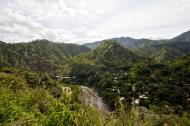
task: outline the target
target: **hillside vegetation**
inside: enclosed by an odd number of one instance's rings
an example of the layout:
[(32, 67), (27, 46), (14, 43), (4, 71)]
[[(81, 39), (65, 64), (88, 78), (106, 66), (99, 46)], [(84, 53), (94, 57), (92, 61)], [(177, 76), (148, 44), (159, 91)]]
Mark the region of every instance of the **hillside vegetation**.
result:
[[(175, 59), (173, 58), (184, 56), (190, 54), (190, 31), (186, 31), (188, 32), (183, 33), (178, 36), (174, 37), (173, 39), (163, 40), (159, 40), (141, 39), (136, 39), (128, 37), (115, 38), (109, 39), (107, 40), (113, 40), (122, 45), (126, 46), (136, 52), (137, 52), (142, 55), (142, 56), (151, 58), (157, 62), (164, 62), (168, 60)], [(98, 42), (83, 44), (86, 46), (90, 48), (95, 48), (102, 43), (104, 43), (104, 41), (98, 41)]]
[[(37, 40), (27, 43), (8, 44), (0, 41), (0, 125), (25, 125), (70, 126), (163, 126), (190, 126), (190, 60), (189, 31), (183, 34), (170, 40), (154, 40), (142, 39), (138, 40), (130, 38), (120, 38), (102, 41), (95, 49), (90, 49), (84, 46), (73, 44), (67, 44), (51, 42), (47, 40)], [(100, 110), (97, 106), (104, 106)], [(93, 104), (92, 106), (87, 103)]]
[[(78, 99), (79, 91), (80, 91), (78, 86), (71, 86), (72, 90), (72, 95), (68, 96), (62, 91), (63, 84), (51, 79), (47, 74), (39, 74), (31, 72), (21, 70), (13, 68), (1, 68), (0, 71), (0, 118), (0, 125), (38, 125), (63, 126), (67, 125), (74, 126), (90, 126), (103, 126), (136, 125), (141, 125), (147, 126), (169, 124), (167, 125), (181, 125), (188, 126), (190, 123), (186, 113), (184, 113), (182, 117), (174, 114), (171, 110), (164, 110), (167, 114), (163, 113), (158, 107), (152, 107), (149, 111), (145, 108), (139, 107), (135, 107), (129, 112), (125, 113), (121, 103), (116, 112), (103, 113), (99, 112), (95, 109), (90, 107), (83, 106)], [(159, 110), (159, 115), (157, 112)], [(141, 115), (144, 113), (146, 115)], [(154, 114), (155, 111), (157, 114)]]
[(53, 42), (46, 40), (37, 40), (27, 43), (20, 43), (12, 44), (4, 43), (0, 43), (0, 60), (1, 66), (10, 66), (24, 68), (30, 70), (36, 71), (49, 72), (49, 73), (53, 72), (55, 73), (59, 66), (65, 62), (69, 58), (78, 54), (82, 52), (88, 52), (89, 50), (88, 48), (84, 46), (80, 46), (76, 44), (75, 44), (53, 43)]

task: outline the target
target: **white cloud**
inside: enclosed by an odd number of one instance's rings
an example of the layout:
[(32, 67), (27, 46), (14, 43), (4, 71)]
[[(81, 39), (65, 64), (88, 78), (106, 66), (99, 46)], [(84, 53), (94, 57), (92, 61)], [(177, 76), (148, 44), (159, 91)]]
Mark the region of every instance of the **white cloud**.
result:
[(124, 36), (128, 36), (142, 38), (140, 37), (157, 38), (162, 38), (164, 37), (169, 38), (174, 36), (182, 32), (190, 29), (190, 14), (189, 16), (190, 8), (190, 0), (156, 0), (158, 1), (152, 0), (95, 0), (97, 1), (91, 0), (0, 0), (0, 40), (10, 42), (28, 41), (41, 38), (49, 39), (54, 41), (63, 42), (70, 42), (83, 43), (108, 38)]

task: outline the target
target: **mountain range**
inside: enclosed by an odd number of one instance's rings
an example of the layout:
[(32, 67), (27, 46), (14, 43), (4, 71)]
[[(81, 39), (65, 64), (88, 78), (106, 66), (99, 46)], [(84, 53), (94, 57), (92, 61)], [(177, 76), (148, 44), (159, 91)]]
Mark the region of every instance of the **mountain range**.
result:
[[(105, 40), (114, 40), (118, 42), (119, 44), (123, 45), (127, 45), (127, 47), (132, 48), (138, 48), (151, 45), (163, 44), (170, 43), (178, 41), (179, 42), (185, 42), (190, 41), (190, 31), (186, 31), (188, 32), (185, 32), (171, 39), (156, 40), (146, 39), (142, 38), (144, 39), (137, 39), (129, 37), (121, 37), (117, 38), (107, 39)], [(103, 42), (104, 40), (100, 41), (99, 41), (88, 43), (82, 44), (90, 48), (95, 48)]]
[[(82, 125), (86, 126), (91, 125), (109, 125), (113, 126), (128, 125), (174, 125), (190, 126), (190, 77), (190, 30), (176, 37), (166, 40), (133, 39), (128, 37), (115, 38), (92, 43), (88, 43), (83, 45), (60, 43), (50, 41), (45, 39), (32, 41), (27, 43), (12, 43), (0, 42), (0, 125), (49, 125), (53, 126), (62, 125)], [(104, 101), (106, 105), (106, 111), (99, 112), (96, 108), (99, 104), (100, 107)], [(90, 98), (94, 106), (87, 105)]]
[(156, 62), (167, 62), (170, 60), (190, 54), (190, 30), (172, 39), (164, 40), (135, 39), (128, 37), (114, 38), (97, 42), (84, 44), (85, 45), (70, 44), (58, 43), (46, 40), (36, 40), (31, 42), (25, 43), (16, 43), (12, 44), (3, 42), (0, 42), (0, 60), (1, 66), (11, 66), (16, 67), (25, 68), (29, 70), (49, 72), (50, 73), (54, 70), (54, 74), (65, 68), (62, 67), (66, 64), (76, 64), (76, 60), (77, 62), (86, 61), (80, 64), (88, 63), (88, 65), (96, 64), (102, 65), (108, 67), (108, 66), (113, 67), (122, 65), (129, 64), (140, 59), (150, 59)]
[[(155, 59), (155, 61), (162, 62), (165, 60), (170, 60), (170, 59), (182, 56), (184, 56), (190, 53), (190, 31), (187, 31), (171, 39), (163, 40), (159, 40), (141, 39), (136, 39), (128, 37), (115, 38), (109, 39), (107, 40), (114, 40), (120, 44), (125, 46), (130, 49), (142, 55), (142, 56), (149, 57)], [(88, 43), (84, 44), (86, 46), (93, 49), (100, 45), (100, 44), (104, 42), (104, 40), (102, 41), (100, 41), (92, 43)]]

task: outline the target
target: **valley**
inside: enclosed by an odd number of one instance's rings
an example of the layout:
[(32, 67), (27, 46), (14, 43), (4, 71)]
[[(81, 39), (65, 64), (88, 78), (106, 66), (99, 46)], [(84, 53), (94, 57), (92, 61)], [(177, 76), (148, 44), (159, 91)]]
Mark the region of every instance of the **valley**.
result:
[(190, 126), (190, 13), (190, 0), (0, 0), (0, 126)]
[(137, 125), (147, 126), (158, 125), (181, 125), (186, 126), (190, 125), (189, 119), (190, 107), (190, 49), (189, 32), (186, 32), (170, 40), (154, 40), (142, 39), (138, 40), (127, 37), (123, 38), (110, 39), (102, 41), (96, 46), (97, 42), (92, 43), (93, 47), (89, 44), (82, 45), (58, 43), (43, 39), (25, 43), (9, 44), (11, 43), (0, 42), (0, 125), (64, 125), (106, 126)]

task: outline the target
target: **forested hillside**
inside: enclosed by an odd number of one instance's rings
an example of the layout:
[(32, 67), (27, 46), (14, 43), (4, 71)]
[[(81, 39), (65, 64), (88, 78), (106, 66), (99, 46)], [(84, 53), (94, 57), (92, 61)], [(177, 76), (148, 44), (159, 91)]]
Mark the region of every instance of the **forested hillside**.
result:
[(47, 74), (39, 74), (32, 72), (22, 70), (13, 68), (1, 68), (0, 71), (0, 125), (9, 125), (13, 126), (18, 125), (45, 125), (49, 126), (82, 125), (105, 125), (108, 123), (114, 125), (121, 123), (112, 117), (114, 116), (108, 116), (109, 120), (102, 115), (104, 114), (99, 113), (94, 109), (90, 107), (83, 107), (81, 103), (79, 102), (78, 98), (80, 91), (79, 86), (74, 86), (70, 85), (72, 91), (72, 95), (67, 95), (63, 90), (66, 85), (63, 84), (51, 79)]
[[(110, 126), (131, 125), (135, 126), (139, 125), (146, 126), (159, 125), (157, 126), (167, 125), (171, 126), (175, 125), (190, 126), (190, 120), (190, 57), (189, 53), (190, 49), (188, 36), (187, 33), (170, 40), (158, 41), (153, 41), (145, 39), (141, 40), (126, 39), (133, 40), (133, 45), (129, 45), (128, 41), (128, 46), (118, 43), (115, 39), (103, 41), (100, 45), (93, 49), (74, 44), (68, 44), (51, 42), (47, 40), (37, 40), (27, 43), (21, 43), (11, 44), (0, 42), (0, 125), (48, 125), (55, 126), (59, 125), (94, 126)], [(97, 106), (105, 106), (105, 110), (98, 111)], [(85, 95), (85, 99), (80, 97)], [(126, 40), (123, 38), (122, 43)]]
[[(164, 40), (159, 40), (141, 39), (135, 39), (127, 37), (125, 37), (109, 39), (107, 40), (114, 40), (118, 42), (119, 44), (127, 46), (127, 48), (131, 49), (134, 51), (139, 53), (143, 56), (148, 57), (153, 59), (157, 62), (163, 62), (167, 60), (170, 60), (174, 58), (184, 56), (190, 54), (190, 31), (188, 31), (172, 39)], [(83, 44), (86, 46), (93, 49), (105, 41), (98, 41), (98, 42)]]
[[(149, 107), (148, 109), (142, 106), (133, 106), (130, 110), (123, 108), (127, 106), (120, 101), (116, 102), (117, 104), (117, 108), (114, 112), (104, 113), (98, 111), (94, 108), (82, 105), (78, 97), (80, 93), (80, 88), (76, 85), (70, 85), (62, 83), (52, 79), (46, 74), (31, 72), (19, 69), (1, 67), (0, 70), (0, 118), (0, 125), (9, 125), (13, 126), (18, 125), (40, 125), (63, 126), (68, 125), (75, 126), (82, 126), (80, 125), (89, 126), (89, 125), (96, 126), (105, 126), (132, 125), (136, 126), (137, 125), (147, 126), (158, 125), (163, 125), (165, 124), (173, 126), (174, 125), (180, 125), (187, 126), (190, 124), (189, 120), (188, 111), (185, 112), (179, 108), (175, 111), (166, 104), (165, 107), (153, 106)], [(67, 89), (69, 85), (73, 92), (69, 96), (64, 90), (66, 86)], [(104, 87), (107, 92), (108, 88)], [(178, 64), (176, 61), (174, 64)], [(183, 62), (184, 64), (187, 62)], [(127, 88), (123, 88), (123, 90)]]
[[(174, 109), (178, 106), (181, 106), (181, 109), (188, 110), (190, 109), (189, 98), (190, 87), (189, 86), (190, 81), (189, 81), (188, 77), (190, 73), (189, 68), (190, 63), (189, 56), (177, 59), (171, 60), (164, 60), (168, 63), (156, 63), (150, 59), (140, 57), (126, 49), (118, 44), (112, 41), (108, 41), (98, 47), (90, 52), (86, 54), (81, 54), (72, 58), (72, 60), (65, 65), (63, 73), (67, 74), (68, 76), (75, 77), (70, 80), (72, 83), (76, 83), (85, 84), (89, 86), (92, 86), (98, 90), (100, 94), (104, 97), (107, 102), (112, 109), (116, 109), (115, 103), (117, 103), (120, 98), (126, 98), (122, 101), (125, 105), (126, 109), (130, 109), (132, 106), (132, 102), (134, 98), (139, 99), (137, 98), (141, 97), (140, 105), (148, 107), (155, 105), (162, 106), (166, 103)], [(118, 53), (113, 51), (116, 49), (116, 45), (124, 49), (123, 52)], [(108, 52), (112, 55), (107, 57), (103, 54), (108, 54), (102, 52)], [(96, 53), (97, 49), (100, 53)], [(119, 49), (120, 51), (123, 49)]]
[(60, 65), (66, 62), (67, 59), (78, 54), (82, 52), (89, 52), (87, 51), (91, 50), (84, 46), (80, 46), (76, 44), (71, 44), (57, 43), (46, 40), (37, 40), (27, 43), (18, 43), (14, 44), (4, 43), (0, 43), (0, 62), (1, 66), (10, 66), (24, 68), (30, 70), (39, 71), (44, 72), (55, 73)]

